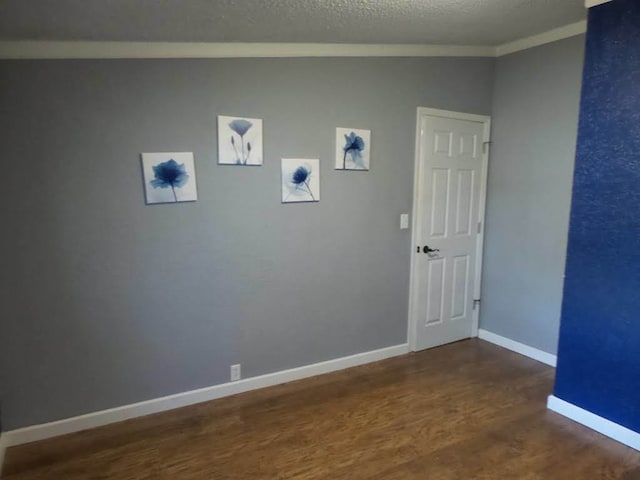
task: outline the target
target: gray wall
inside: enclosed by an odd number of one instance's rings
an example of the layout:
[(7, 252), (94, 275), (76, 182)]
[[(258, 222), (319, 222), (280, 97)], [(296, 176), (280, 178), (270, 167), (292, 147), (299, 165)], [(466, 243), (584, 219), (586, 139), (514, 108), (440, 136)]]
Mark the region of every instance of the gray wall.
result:
[[(406, 342), (410, 230), (399, 231), (399, 214), (411, 211), (416, 106), (425, 106), (485, 114), (490, 114), (494, 61), (490, 59), (342, 59), (113, 60), (99, 61), (0, 61), (0, 151), (4, 179), (0, 193), (3, 221), (0, 314), (0, 393), (6, 430), (49, 421), (229, 381), (229, 364), (242, 363), (244, 378)], [(139, 152), (190, 151), (195, 152), (199, 200), (193, 204), (144, 206)], [(265, 166), (245, 168), (216, 165), (216, 114), (253, 116), (264, 119)], [(321, 158), (321, 203), (300, 205), (280, 205), (280, 158), (292, 156)], [(363, 127), (372, 129), (372, 167), (370, 172), (335, 172), (333, 168), (335, 126)]]
[(481, 328), (554, 354), (557, 349), (575, 151), (584, 47), (584, 35), (564, 40), (499, 58), (496, 65), (493, 107), (492, 144), (489, 176), (482, 293)]

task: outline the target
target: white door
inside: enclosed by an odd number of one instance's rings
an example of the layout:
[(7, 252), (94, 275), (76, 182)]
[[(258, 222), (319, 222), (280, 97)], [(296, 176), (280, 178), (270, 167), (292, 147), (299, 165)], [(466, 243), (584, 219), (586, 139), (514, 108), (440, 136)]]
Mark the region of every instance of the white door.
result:
[(412, 256), (412, 290), (410, 312), (413, 330), (410, 334), (413, 350), (421, 350), (471, 337), (477, 335), (477, 328), (479, 300), (482, 238), (487, 157), (483, 151), (489, 135), (489, 118), (485, 117), (424, 109), (419, 109), (416, 172), (414, 250)]

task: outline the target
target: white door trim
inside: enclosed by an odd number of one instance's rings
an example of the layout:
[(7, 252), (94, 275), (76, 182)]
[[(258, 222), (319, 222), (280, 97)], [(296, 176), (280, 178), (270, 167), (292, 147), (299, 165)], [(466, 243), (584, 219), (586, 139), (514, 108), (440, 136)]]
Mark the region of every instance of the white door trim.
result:
[(2, 434), (0, 431), (0, 479), (2, 476), (2, 472), (3, 468), (6, 449), (7, 448), (6, 441), (6, 434)]
[[(419, 233), (418, 220), (423, 213), (418, 200), (420, 181), (420, 149), (422, 133), (420, 129), (421, 117), (425, 115), (429, 116), (478, 122), (483, 124), (483, 144), (481, 190), (480, 195), (477, 221), (481, 223), (482, 228), (477, 237), (476, 271), (474, 285), (473, 299), (480, 299), (481, 285), (483, 247), (484, 239), (487, 180), (490, 139), (491, 116), (489, 116), (442, 110), (423, 107), (418, 107), (416, 118), (416, 136), (414, 166), (414, 185), (413, 194), (411, 255), (408, 324), (408, 340), (410, 351), (416, 351), (416, 344), (417, 340), (416, 331), (417, 320), (415, 314), (415, 303), (417, 299), (417, 293), (415, 292), (417, 275), (416, 271), (418, 258), (416, 251)], [(480, 306), (473, 311), (473, 318), (472, 337), (478, 336)]]

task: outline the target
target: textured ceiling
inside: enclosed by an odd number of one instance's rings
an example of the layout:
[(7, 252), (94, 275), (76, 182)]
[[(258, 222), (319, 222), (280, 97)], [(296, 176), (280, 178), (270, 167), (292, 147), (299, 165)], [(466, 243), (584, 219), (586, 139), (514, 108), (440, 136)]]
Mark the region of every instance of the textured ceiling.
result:
[(54, 0), (0, 0), (0, 39), (149, 41), (236, 42), (385, 43), (485, 45), (497, 45), (582, 20), (587, 16), (583, 0)]

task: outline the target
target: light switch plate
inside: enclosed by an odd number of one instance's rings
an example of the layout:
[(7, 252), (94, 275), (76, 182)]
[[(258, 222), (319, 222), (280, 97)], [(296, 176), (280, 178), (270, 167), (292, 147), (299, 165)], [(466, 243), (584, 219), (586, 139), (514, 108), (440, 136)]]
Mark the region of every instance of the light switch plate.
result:
[(408, 229), (409, 227), (409, 215), (405, 213), (400, 215), (400, 229)]

